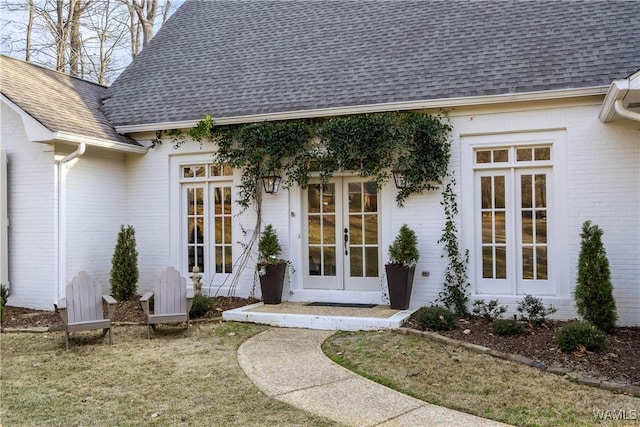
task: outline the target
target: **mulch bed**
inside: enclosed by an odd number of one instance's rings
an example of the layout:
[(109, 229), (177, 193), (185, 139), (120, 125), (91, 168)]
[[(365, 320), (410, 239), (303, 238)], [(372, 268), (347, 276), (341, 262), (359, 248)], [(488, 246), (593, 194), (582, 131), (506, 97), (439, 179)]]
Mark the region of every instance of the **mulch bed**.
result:
[[(15, 307), (5, 306), (5, 312), (2, 324), (2, 328), (15, 328), (22, 329), (38, 327), (42, 327), (46, 328), (62, 324), (61, 319), (59, 314), (53, 311), (44, 311)], [(116, 322), (134, 323), (143, 324), (145, 319), (138, 297), (130, 300), (119, 301), (112, 320)], [(248, 305), (257, 302), (258, 299), (234, 297), (211, 297), (212, 303), (212, 309), (205, 313), (202, 319), (213, 319), (221, 317), (223, 311)]]
[[(571, 369), (585, 376), (623, 384), (640, 385), (640, 327), (618, 327), (613, 333), (608, 335), (606, 348), (599, 352), (579, 351), (567, 354), (561, 351), (555, 341), (556, 332), (566, 322), (554, 321), (548, 322), (539, 327), (527, 326), (523, 334), (515, 336), (500, 336), (492, 332), (491, 322), (483, 319), (459, 319), (457, 327), (450, 331), (435, 331), (440, 334), (454, 339), (484, 346), (506, 353), (518, 354), (541, 362), (546, 365)], [(411, 319), (407, 327), (421, 329), (415, 321)]]

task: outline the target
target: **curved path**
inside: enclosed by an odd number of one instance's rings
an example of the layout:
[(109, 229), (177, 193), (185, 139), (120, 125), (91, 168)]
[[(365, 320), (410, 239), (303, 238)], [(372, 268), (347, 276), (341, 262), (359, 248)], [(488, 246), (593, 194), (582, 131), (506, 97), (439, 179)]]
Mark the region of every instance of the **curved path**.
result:
[(267, 395), (309, 412), (329, 418), (345, 425), (362, 426), (494, 426), (504, 424), (430, 404), (398, 392), (359, 376), (336, 364), (324, 355), (321, 349), (321, 343), (336, 331), (272, 328), (245, 341), (239, 348), (237, 353), (239, 364), (251, 380)]

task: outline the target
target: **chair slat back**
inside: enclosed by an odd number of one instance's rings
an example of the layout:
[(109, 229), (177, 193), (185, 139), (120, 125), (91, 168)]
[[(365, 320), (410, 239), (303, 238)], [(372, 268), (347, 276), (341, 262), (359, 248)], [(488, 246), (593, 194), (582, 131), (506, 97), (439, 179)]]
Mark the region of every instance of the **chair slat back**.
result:
[(179, 272), (172, 267), (168, 267), (160, 276), (156, 281), (155, 285), (154, 304), (154, 315), (165, 314), (186, 313), (186, 279), (181, 276)]
[(102, 300), (102, 289), (100, 284), (97, 280), (93, 280), (86, 271), (82, 271), (66, 286), (67, 311), (68, 323), (74, 323), (104, 319)]

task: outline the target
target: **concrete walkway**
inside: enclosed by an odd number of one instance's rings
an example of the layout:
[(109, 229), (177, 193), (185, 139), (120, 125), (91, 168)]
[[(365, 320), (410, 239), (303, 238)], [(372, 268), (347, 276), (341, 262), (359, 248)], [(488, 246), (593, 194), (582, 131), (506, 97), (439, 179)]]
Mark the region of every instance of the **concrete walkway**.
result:
[(321, 349), (322, 342), (336, 331), (272, 328), (249, 339), (240, 346), (237, 353), (239, 364), (251, 380), (267, 395), (307, 411), (336, 421), (345, 425), (364, 426), (494, 426), (503, 424), (445, 408), (429, 404), (363, 378), (337, 365), (324, 355)]

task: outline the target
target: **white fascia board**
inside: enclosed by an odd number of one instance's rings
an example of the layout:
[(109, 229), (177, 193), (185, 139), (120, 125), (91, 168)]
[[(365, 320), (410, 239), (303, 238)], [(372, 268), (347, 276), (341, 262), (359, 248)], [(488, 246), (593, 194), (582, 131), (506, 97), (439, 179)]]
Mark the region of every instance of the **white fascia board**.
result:
[(148, 148), (104, 139), (85, 136), (61, 131), (53, 132), (54, 139), (65, 142), (78, 143), (84, 143), (91, 146), (109, 149), (117, 151), (130, 153), (143, 154), (147, 152)]
[(4, 95), (0, 94), (2, 103), (6, 105), (19, 115), (22, 121), (28, 140), (32, 142), (38, 142), (49, 141), (53, 139), (53, 132), (51, 131)]
[[(272, 113), (253, 115), (218, 118), (213, 117), (214, 125), (224, 125), (250, 123), (264, 121), (273, 121), (336, 116), (379, 112), (453, 108), (457, 107), (546, 100), (561, 99), (599, 95), (603, 95), (607, 92), (608, 86), (598, 86), (578, 89), (567, 89), (499, 95), (434, 99), (434, 100), (413, 101), (329, 108)], [(116, 126), (116, 131), (121, 134), (176, 129), (188, 129), (196, 126), (200, 120), (188, 120), (186, 121), (166, 122)]]

